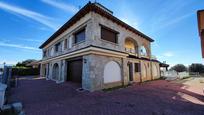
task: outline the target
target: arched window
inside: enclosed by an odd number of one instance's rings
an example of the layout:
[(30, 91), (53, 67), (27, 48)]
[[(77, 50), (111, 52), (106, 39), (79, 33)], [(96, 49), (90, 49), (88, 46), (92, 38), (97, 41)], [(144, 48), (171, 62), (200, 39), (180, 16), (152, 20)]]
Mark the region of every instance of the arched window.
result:
[(115, 61), (111, 61), (107, 63), (104, 68), (104, 83), (109, 83), (114, 82), (121, 81), (121, 69), (119, 65)]

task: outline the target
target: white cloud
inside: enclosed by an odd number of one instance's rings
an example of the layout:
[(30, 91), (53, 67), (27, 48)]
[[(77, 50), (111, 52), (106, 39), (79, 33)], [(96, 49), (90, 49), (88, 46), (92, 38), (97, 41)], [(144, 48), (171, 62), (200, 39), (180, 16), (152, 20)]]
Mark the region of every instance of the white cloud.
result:
[(75, 13), (78, 11), (78, 8), (73, 5), (72, 5), (65, 3), (60, 2), (55, 0), (42, 0), (42, 2), (43, 2), (57, 8), (64, 10), (68, 12)]
[(55, 24), (51, 22), (51, 20), (55, 20), (49, 17), (33, 11), (22, 8), (15, 6), (11, 5), (1, 2), (0, 3), (0, 8), (11, 13), (12, 13), (26, 17), (36, 21), (53, 29), (56, 30), (58, 26)]
[(170, 57), (174, 56), (174, 53), (170, 52), (167, 52), (163, 53), (163, 56), (168, 57)]
[(21, 40), (32, 42), (42, 42), (42, 40), (32, 39), (26, 39), (18, 38)]
[(19, 48), (24, 49), (31, 50), (40, 51), (40, 49), (33, 47), (26, 46), (17, 44), (13, 44), (2, 42), (0, 42), (0, 46), (9, 47)]
[(182, 16), (176, 18), (166, 22), (167, 23), (163, 23), (158, 26), (158, 29), (162, 29), (175, 24), (180, 22), (185, 19), (193, 15), (193, 13), (188, 13), (190, 14), (186, 14)]

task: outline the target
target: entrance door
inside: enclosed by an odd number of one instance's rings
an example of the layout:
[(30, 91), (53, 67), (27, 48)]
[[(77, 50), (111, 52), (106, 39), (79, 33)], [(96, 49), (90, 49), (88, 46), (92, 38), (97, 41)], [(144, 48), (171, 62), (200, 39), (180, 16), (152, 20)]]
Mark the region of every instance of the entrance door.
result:
[(133, 64), (131, 63), (128, 64), (129, 68), (129, 81), (133, 81)]
[(82, 59), (80, 59), (76, 60), (68, 61), (68, 72), (67, 76), (68, 74), (67, 79), (69, 81), (73, 81), (74, 82), (81, 83), (82, 81), (82, 67), (83, 67), (82, 63)]

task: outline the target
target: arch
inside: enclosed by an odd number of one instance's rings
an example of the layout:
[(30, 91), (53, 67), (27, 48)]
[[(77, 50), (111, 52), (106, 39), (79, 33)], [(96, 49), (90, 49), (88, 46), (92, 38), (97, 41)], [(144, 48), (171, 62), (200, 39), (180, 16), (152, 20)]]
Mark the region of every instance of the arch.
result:
[(140, 54), (143, 56), (147, 56), (148, 52), (147, 53), (147, 49), (143, 44), (140, 48)]
[(157, 77), (158, 75), (158, 69), (156, 65), (157, 64), (153, 64), (152, 69), (153, 75), (153, 79)]
[(138, 53), (138, 46), (137, 41), (132, 38), (129, 37), (125, 39), (125, 49), (127, 52), (134, 53)]
[(114, 61), (111, 61), (107, 63), (104, 68), (104, 77), (103, 75), (104, 79), (104, 83), (108, 83), (121, 81), (121, 69), (118, 63)]
[(146, 78), (147, 76), (147, 68), (144, 62), (143, 64), (142, 62), (141, 66), (142, 78)]
[(55, 63), (53, 66), (52, 78), (55, 80), (57, 80), (57, 79), (59, 76), (59, 67), (58, 63)]

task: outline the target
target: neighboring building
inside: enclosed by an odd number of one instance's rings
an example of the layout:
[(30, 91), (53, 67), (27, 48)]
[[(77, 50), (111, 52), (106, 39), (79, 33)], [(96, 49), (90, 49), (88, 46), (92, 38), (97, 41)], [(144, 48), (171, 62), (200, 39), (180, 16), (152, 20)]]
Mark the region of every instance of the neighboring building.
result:
[(76, 14), (58, 30), (46, 41), (39, 47), (43, 50), (43, 58), (41, 62), (41, 75), (46, 77), (48, 79), (56, 81), (57, 83), (69, 81), (81, 83), (83, 89), (86, 89), (90, 91), (99, 90), (104, 88), (108, 88), (121, 85), (126, 85), (133, 82), (139, 82), (156, 79), (160, 77), (160, 63), (154, 58), (152, 58), (151, 51), (151, 44), (154, 40), (130, 26), (125, 23), (114, 16), (112, 11), (97, 3), (91, 3), (89, 2)]
[(201, 41), (202, 55), (203, 59), (204, 57), (204, 10), (200, 10), (197, 12), (198, 20), (198, 26), (199, 34)]

